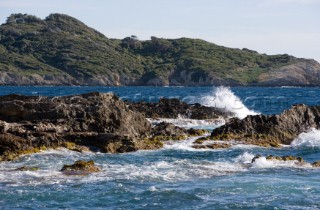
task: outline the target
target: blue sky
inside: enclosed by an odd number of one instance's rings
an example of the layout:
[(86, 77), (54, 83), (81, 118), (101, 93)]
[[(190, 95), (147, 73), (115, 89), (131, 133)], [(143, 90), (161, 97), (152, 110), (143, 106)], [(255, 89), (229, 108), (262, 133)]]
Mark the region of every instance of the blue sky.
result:
[(103, 33), (110, 38), (122, 38), (132, 35), (136, 35), (141, 39), (148, 39), (152, 36), (167, 38), (173, 38), (186, 37), (203, 39), (221, 45), (234, 48), (247, 48), (255, 50), (261, 53), (274, 54), (288, 53), (297, 57), (312, 58), (320, 62), (320, 0), (199, 0), (19, 0), (0, 0), (0, 22), (4, 23), (7, 17), (12, 13), (28, 13), (44, 18), (51, 13), (63, 13), (74, 17)]

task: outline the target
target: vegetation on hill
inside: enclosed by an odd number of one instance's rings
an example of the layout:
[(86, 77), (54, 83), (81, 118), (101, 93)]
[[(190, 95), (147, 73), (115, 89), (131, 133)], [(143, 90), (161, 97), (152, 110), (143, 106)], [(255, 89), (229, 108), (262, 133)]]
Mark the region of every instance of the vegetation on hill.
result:
[[(63, 84), (96, 85), (223, 85), (268, 85), (268, 81), (275, 81), (272, 75), (276, 75), (275, 79), (282, 81), (287, 77), (281, 73), (288, 69), (301, 68), (305, 65), (317, 74), (320, 70), (319, 64), (311, 60), (299, 59), (286, 54), (270, 56), (246, 49), (235, 49), (219, 46), (202, 40), (185, 38), (177, 39), (165, 39), (154, 37), (146, 41), (140, 41), (135, 35), (121, 39), (110, 39), (76, 19), (62, 14), (52, 14), (43, 20), (34, 16), (23, 14), (14, 14), (7, 18), (7, 23), (0, 25), (0, 84), (54, 84), (59, 85)], [(316, 85), (320, 80), (311, 81), (307, 80), (306, 85)]]

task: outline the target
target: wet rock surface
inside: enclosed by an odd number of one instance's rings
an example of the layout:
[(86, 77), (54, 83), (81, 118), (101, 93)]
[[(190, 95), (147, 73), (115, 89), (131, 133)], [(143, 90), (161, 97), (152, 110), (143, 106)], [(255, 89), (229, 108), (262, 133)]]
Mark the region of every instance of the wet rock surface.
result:
[(0, 97), (0, 160), (11, 160), (22, 154), (27, 154), (37, 152), (47, 148), (54, 148), (62, 146), (71, 148), (81, 151), (86, 149), (83, 146), (93, 146), (99, 148), (103, 152), (129, 152), (141, 149), (156, 149), (162, 146), (146, 138), (149, 134), (151, 130), (151, 125), (142, 114), (135, 112), (128, 108), (126, 104), (113, 94), (101, 93), (89, 93), (87, 94), (50, 98), (46, 97), (36, 96), (9, 95)]
[(23, 167), (20, 167), (14, 170), (17, 171), (38, 171), (39, 169), (39, 167), (25, 166), (21, 166)]
[(211, 107), (204, 106), (198, 103), (192, 104), (187, 104), (187, 103), (175, 98), (171, 99), (165, 98), (161, 98), (158, 103), (138, 102), (135, 103), (131, 102), (127, 102), (133, 110), (143, 113), (147, 118), (176, 118), (181, 117), (200, 120), (203, 119), (215, 119), (223, 117), (231, 116), (234, 114), (226, 112), (222, 109)]
[(75, 164), (69, 165), (64, 165), (60, 172), (62, 172), (67, 175), (84, 175), (100, 171), (100, 168), (94, 165), (96, 164), (92, 160), (88, 161), (79, 160), (74, 163)]
[[(304, 164), (306, 163), (303, 158), (295, 156), (276, 156), (270, 155), (266, 157), (266, 160), (270, 160), (283, 161), (295, 161), (300, 164)], [(252, 163), (254, 163), (257, 159), (263, 157), (260, 155), (255, 156), (252, 160)]]
[(192, 129), (194, 128), (187, 129), (176, 126), (175, 125), (171, 123), (161, 122), (153, 127), (151, 130), (151, 139), (163, 141), (170, 140), (184, 140), (189, 137), (192, 136), (199, 136), (203, 135), (208, 132), (207, 131), (200, 129)]
[(231, 145), (226, 143), (213, 143), (211, 144), (204, 144), (206, 145), (199, 144), (201, 145), (197, 144), (193, 145), (192, 147), (196, 149), (226, 149), (231, 147)]
[(224, 125), (212, 131), (211, 136), (212, 139), (221, 140), (235, 140), (247, 144), (252, 144), (267, 147), (278, 147), (282, 144), (289, 145), (300, 133), (309, 131), (312, 128), (319, 128), (320, 118), (320, 106), (308, 106), (301, 104), (295, 105), (290, 109), (278, 115), (262, 115), (248, 116), (242, 120), (234, 118)]

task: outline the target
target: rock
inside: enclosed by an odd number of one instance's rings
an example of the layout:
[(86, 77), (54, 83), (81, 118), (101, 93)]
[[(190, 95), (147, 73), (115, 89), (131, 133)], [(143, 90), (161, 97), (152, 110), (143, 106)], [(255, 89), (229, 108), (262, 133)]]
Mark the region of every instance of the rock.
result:
[[(276, 156), (270, 155), (266, 157), (266, 160), (270, 160), (283, 161), (295, 161), (300, 165), (302, 165), (306, 163), (303, 158), (294, 156)], [(253, 163), (257, 160), (256, 159), (263, 157), (260, 155), (255, 156), (252, 160), (252, 164)]]
[(203, 135), (207, 132), (204, 130), (200, 129), (196, 129), (190, 128), (192, 129), (187, 129), (176, 126), (175, 125), (171, 123), (161, 122), (153, 127), (151, 131), (151, 138), (154, 139), (162, 141), (173, 140), (183, 140), (191, 136), (198, 136)]
[(270, 155), (265, 158), (268, 160), (272, 160), (287, 161), (298, 161), (300, 163), (304, 163), (306, 162), (302, 159), (304, 158), (293, 156), (274, 156)]
[(33, 167), (27, 166), (24, 166), (20, 167), (14, 170), (17, 171), (35, 171), (39, 170), (39, 167)]
[(197, 129), (191, 128), (187, 130), (187, 133), (191, 136), (201, 136), (208, 133), (209, 132), (203, 129)]
[(153, 127), (151, 131), (151, 134), (153, 139), (157, 139), (162, 141), (171, 140), (183, 140), (187, 138), (188, 136), (188, 132), (186, 129), (178, 127), (171, 123), (161, 122)]
[(144, 114), (148, 118), (175, 118), (182, 117), (192, 119), (216, 119), (233, 115), (232, 113), (226, 113), (224, 110), (213, 107), (207, 107), (202, 105), (198, 103), (194, 104), (188, 104), (178, 99), (174, 98), (173, 99), (161, 98), (158, 103), (136, 102), (138, 103), (130, 102), (126, 102), (133, 110), (138, 111)]
[(224, 125), (212, 131), (211, 136), (213, 139), (226, 140), (235, 140), (243, 143), (269, 147), (278, 147), (282, 144), (289, 145), (300, 133), (309, 131), (310, 128), (319, 128), (320, 118), (320, 106), (308, 106), (301, 104), (295, 105), (290, 109), (278, 115), (262, 115), (248, 116), (242, 120), (234, 118)]
[(157, 149), (162, 147), (161, 143), (148, 139), (151, 129), (151, 125), (142, 114), (133, 111), (122, 101), (115, 95), (106, 93), (89, 93), (87, 94), (51, 98), (38, 96), (30, 96), (14, 95), (0, 96), (0, 160), (11, 160), (22, 154), (34, 153), (47, 148), (54, 148), (62, 146), (71, 149), (81, 151), (86, 148), (82, 146), (92, 146), (97, 147), (104, 152), (129, 152), (141, 149)]
[(258, 159), (262, 157), (261, 155), (257, 155), (252, 159), (251, 163), (253, 163)]
[(214, 144), (200, 145), (193, 145), (192, 147), (196, 149), (226, 149), (231, 147), (231, 145), (230, 144), (222, 143), (212, 143)]
[(90, 150), (91, 149), (85, 146), (78, 145), (73, 142), (66, 142), (68, 141), (64, 142), (61, 145), (61, 146), (70, 150), (83, 153), (84, 152), (89, 152)]
[(84, 175), (100, 171), (100, 168), (97, 167), (92, 160), (88, 161), (79, 160), (74, 163), (75, 164), (69, 165), (64, 165), (62, 169), (61, 170), (64, 174), (69, 175)]
[(320, 167), (320, 161), (315, 161), (317, 162), (313, 162), (311, 165), (314, 167)]
[(201, 144), (208, 140), (212, 140), (210, 138), (210, 136), (204, 136), (206, 137), (201, 137), (197, 139), (192, 143), (196, 144)]

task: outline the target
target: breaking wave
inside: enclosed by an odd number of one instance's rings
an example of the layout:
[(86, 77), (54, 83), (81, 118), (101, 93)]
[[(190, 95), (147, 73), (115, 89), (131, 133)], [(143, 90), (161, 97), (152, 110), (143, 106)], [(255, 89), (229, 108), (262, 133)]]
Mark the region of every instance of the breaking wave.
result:
[(309, 132), (305, 132), (300, 134), (293, 142), (292, 140), (291, 146), (294, 147), (320, 147), (320, 130), (318, 130), (314, 128), (312, 128)]
[(206, 106), (215, 107), (223, 109), (228, 112), (234, 113), (236, 117), (242, 119), (249, 115), (255, 115), (260, 114), (252, 110), (249, 110), (244, 104), (238, 96), (237, 96), (232, 92), (230, 88), (221, 86), (214, 89), (212, 93), (209, 95), (201, 97), (200, 102), (202, 104)]

